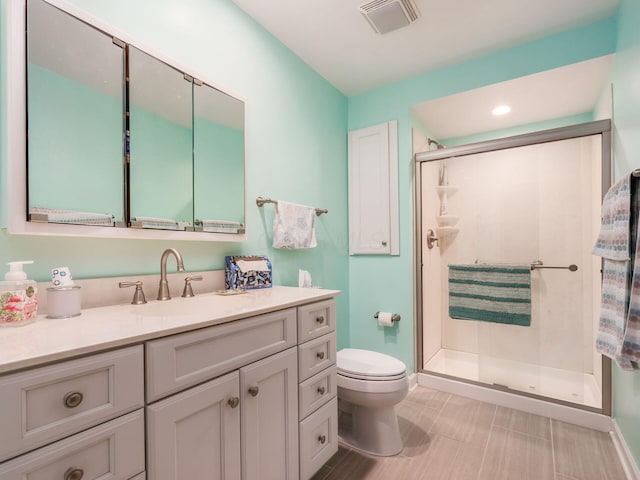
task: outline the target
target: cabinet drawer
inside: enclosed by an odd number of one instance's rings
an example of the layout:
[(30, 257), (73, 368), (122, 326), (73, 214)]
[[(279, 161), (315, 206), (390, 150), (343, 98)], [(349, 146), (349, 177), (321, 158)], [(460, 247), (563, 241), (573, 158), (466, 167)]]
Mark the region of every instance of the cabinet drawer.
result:
[(14, 459), (0, 465), (0, 479), (5, 480), (45, 480), (75, 478), (82, 478), (82, 480), (103, 479), (126, 480), (134, 477), (145, 469), (144, 430), (144, 417), (142, 409), (116, 419)]
[(167, 395), (238, 368), (251, 362), (294, 346), (297, 342), (296, 327), (296, 308), (284, 310), (236, 321), (147, 343), (147, 401), (151, 402)]
[(334, 331), (336, 327), (336, 311), (335, 300), (332, 299), (298, 307), (298, 342), (302, 343)]
[(337, 367), (333, 365), (303, 382), (299, 386), (299, 420), (303, 419), (337, 395)]
[(335, 396), (331, 401), (312, 414), (300, 423), (300, 476), (301, 480), (306, 480), (310, 478), (338, 451), (337, 400)]
[(330, 334), (317, 338), (298, 346), (299, 378), (301, 382), (336, 363), (336, 337), (334, 332)]
[(143, 406), (143, 349), (140, 345), (103, 354), (99, 354), (6, 376), (0, 378), (0, 403), (3, 407), (0, 416), (0, 461), (38, 447)]

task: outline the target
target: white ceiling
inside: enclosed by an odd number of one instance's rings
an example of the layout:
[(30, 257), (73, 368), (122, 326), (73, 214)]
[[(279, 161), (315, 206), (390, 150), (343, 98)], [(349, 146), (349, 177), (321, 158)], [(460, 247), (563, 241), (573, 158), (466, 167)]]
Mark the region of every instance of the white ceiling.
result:
[[(600, 99), (606, 84), (613, 60), (613, 54), (527, 76), (450, 96), (437, 99), (414, 106), (413, 111), (435, 139), (445, 139), (465, 136), (553, 119), (565, 117), (591, 112)], [(496, 105), (507, 104), (513, 109), (509, 114), (501, 116), (493, 116), (491, 111)]]
[(346, 95), (353, 95), (429, 71), (458, 63), (608, 17), (615, 13), (619, 0), (414, 0), (422, 16), (409, 26), (383, 35), (376, 34), (357, 8), (369, 0), (232, 0), (241, 8)]
[[(375, 33), (358, 8), (369, 0), (232, 0), (331, 83), (347, 95), (354, 95), (413, 76), (454, 64), (606, 18), (614, 14), (619, 2), (612, 0), (414, 0), (421, 14), (419, 19), (407, 27), (382, 35)], [(414, 107), (417, 116), (436, 139), (454, 138), (584, 113), (593, 111), (605, 88), (612, 62), (611, 55), (428, 102)], [(508, 103), (513, 111), (502, 117), (492, 117), (490, 110), (499, 103)]]

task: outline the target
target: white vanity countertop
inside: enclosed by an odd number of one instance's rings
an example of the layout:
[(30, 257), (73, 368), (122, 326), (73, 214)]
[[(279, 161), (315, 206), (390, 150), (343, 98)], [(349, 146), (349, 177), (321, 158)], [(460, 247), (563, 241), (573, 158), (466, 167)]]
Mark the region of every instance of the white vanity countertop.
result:
[(332, 298), (341, 292), (334, 290), (275, 286), (267, 289), (252, 290), (240, 295), (220, 295), (208, 293), (189, 298), (173, 298), (168, 301), (155, 301), (142, 305), (121, 305), (84, 309), (80, 316), (66, 319), (49, 319), (40, 314), (35, 322), (24, 326), (0, 328), (0, 373), (11, 371), (71, 357), (135, 343), (164, 336), (228, 322), (290, 307)]

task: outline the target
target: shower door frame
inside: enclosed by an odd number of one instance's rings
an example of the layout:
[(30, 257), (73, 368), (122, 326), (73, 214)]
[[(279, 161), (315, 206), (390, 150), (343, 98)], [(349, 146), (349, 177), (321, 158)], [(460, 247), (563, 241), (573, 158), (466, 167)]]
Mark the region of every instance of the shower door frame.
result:
[(445, 159), (514, 148), (596, 135), (602, 135), (601, 150), (601, 189), (603, 198), (611, 185), (612, 179), (612, 163), (613, 159), (612, 144), (611, 119), (596, 121), (514, 136), (430, 151), (414, 153), (413, 159), (415, 164), (414, 181), (415, 203), (414, 207), (415, 255), (415, 284), (416, 352), (416, 369), (419, 373), (441, 377), (490, 389), (507, 392), (611, 416), (612, 412), (612, 361), (607, 357), (602, 355), (602, 408), (596, 408), (508, 388), (430, 371), (424, 370), (423, 317), (423, 269), (422, 198), (422, 182), (421, 167), (422, 163)]

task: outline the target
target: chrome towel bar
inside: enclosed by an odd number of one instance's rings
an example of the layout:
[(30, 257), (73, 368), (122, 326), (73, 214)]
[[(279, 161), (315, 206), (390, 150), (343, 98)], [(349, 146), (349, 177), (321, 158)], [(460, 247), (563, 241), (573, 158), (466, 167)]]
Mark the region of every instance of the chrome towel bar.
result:
[[(258, 207), (262, 207), (265, 203), (269, 203), (276, 204), (279, 202), (270, 198), (257, 197), (256, 199), (256, 203)], [(315, 208), (315, 212), (317, 216), (328, 213), (328, 209)]]
[(530, 264), (531, 268), (532, 271), (538, 269), (567, 269), (573, 272), (577, 271), (578, 270), (578, 266), (574, 264), (572, 264), (568, 266), (545, 266), (542, 261), (538, 260), (536, 261), (535, 261)]

